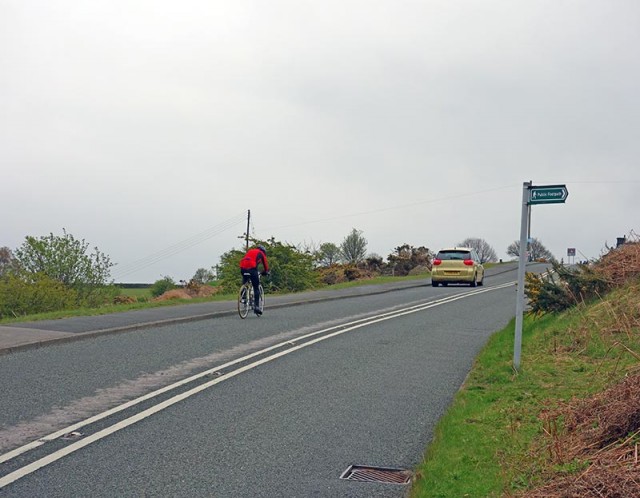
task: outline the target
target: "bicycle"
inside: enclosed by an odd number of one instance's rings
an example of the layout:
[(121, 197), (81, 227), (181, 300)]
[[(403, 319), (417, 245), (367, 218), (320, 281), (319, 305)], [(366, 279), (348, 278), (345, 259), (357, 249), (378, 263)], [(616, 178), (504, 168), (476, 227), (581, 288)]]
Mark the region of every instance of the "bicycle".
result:
[[(240, 287), (238, 298), (238, 310), (239, 316), (243, 319), (247, 317), (250, 310), (254, 308), (255, 299), (253, 286), (251, 281), (249, 280)], [(264, 292), (261, 282), (258, 287), (260, 292), (259, 305), (259, 310), (263, 313), (264, 307)], [(248, 276), (251, 274), (245, 273), (242, 275)], [(256, 313), (257, 317), (262, 315)]]

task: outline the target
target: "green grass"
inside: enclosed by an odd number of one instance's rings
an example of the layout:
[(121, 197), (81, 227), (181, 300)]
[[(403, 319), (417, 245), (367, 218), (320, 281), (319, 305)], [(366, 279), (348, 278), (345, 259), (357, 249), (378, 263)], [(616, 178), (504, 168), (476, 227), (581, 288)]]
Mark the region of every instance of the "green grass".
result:
[[(450, 408), (437, 425), (433, 441), (426, 452), (425, 459), (416, 472), (416, 478), (411, 497), (486, 497), (513, 496), (516, 492), (534, 486), (551, 469), (545, 452), (532, 452), (544, 430), (539, 415), (545, 407), (554, 406), (558, 401), (593, 394), (621, 377), (632, 368), (638, 368), (638, 360), (620, 344), (638, 352), (640, 347), (637, 330), (630, 334), (628, 330), (615, 333), (607, 332), (606, 319), (615, 321), (606, 301), (590, 307), (583, 307), (564, 314), (536, 319), (527, 316), (524, 323), (521, 369), (518, 374), (512, 370), (514, 323), (494, 334), (480, 354), (462, 389), (458, 392)], [(563, 471), (578, 472), (585, 466), (580, 462), (570, 462)], [(620, 300), (621, 294), (614, 294), (607, 299)]]
[(151, 290), (150, 286), (145, 288), (121, 288), (121, 295), (132, 297), (137, 299), (141, 298), (152, 299)]
[(25, 315), (13, 318), (6, 318), (0, 319), (0, 324), (6, 324), (33, 321), (47, 320), (67, 318), (81, 316), (93, 316), (137, 310), (179, 305), (184, 304), (233, 300), (236, 298), (235, 294), (217, 294), (209, 297), (186, 299), (175, 299), (163, 301), (153, 301), (149, 288), (127, 288), (121, 290), (121, 295), (132, 297), (140, 300), (129, 304), (114, 304), (104, 305), (98, 308), (81, 308), (44, 313)]
[[(117, 304), (107, 305), (97, 308), (85, 308), (27, 315), (11, 318), (0, 319), (0, 324), (6, 324), (31, 321), (58, 319), (81, 316), (94, 316), (127, 311), (185, 304), (218, 301), (234, 301), (237, 293), (225, 294), (216, 294), (209, 297), (186, 299), (175, 299), (164, 301), (153, 301), (150, 288), (120, 288), (120, 295), (132, 297), (140, 301), (129, 304)], [(308, 290), (326, 290), (339, 289), (367, 285), (373, 285), (410, 280), (417, 280), (427, 278), (428, 274), (403, 277), (378, 277), (366, 280), (360, 280), (327, 286)]]
[(82, 316), (97, 316), (106, 314), (123, 312), (134, 310), (155, 308), (183, 304), (216, 301), (221, 301), (235, 299), (235, 296), (224, 296), (220, 295), (207, 298), (179, 299), (160, 301), (139, 302), (128, 304), (119, 304), (107, 305), (97, 308), (83, 308), (22, 316), (15, 318), (8, 318), (0, 319), (0, 324), (6, 324), (31, 321), (58, 319)]
[(423, 273), (423, 274), (399, 277), (387, 276), (380, 276), (368, 279), (357, 280), (330, 285), (323, 285), (314, 290), (335, 290), (355, 287), (362, 286), (383, 284), (387, 283), (407, 281), (422, 280), (426, 278), (430, 278), (430, 273)]

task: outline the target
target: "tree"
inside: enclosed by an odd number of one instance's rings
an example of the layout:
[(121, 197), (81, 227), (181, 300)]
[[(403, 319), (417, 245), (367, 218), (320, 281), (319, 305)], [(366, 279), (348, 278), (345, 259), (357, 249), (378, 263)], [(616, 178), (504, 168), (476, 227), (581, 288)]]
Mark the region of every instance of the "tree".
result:
[(0, 278), (1, 278), (9, 274), (13, 270), (17, 269), (17, 262), (14, 257), (12, 251), (7, 247), (0, 247)]
[(364, 260), (366, 254), (367, 240), (362, 235), (362, 231), (353, 228), (350, 234), (347, 235), (340, 246), (340, 252), (342, 257), (346, 263), (356, 265)]
[(43, 275), (77, 291), (80, 301), (87, 300), (99, 287), (105, 287), (110, 276), (110, 269), (113, 265), (108, 256), (99, 251), (97, 246), (92, 254), (87, 253), (89, 244), (82, 240), (77, 240), (63, 229), (63, 236), (57, 236), (52, 233), (48, 236), (38, 237), (27, 236), (25, 241), (20, 248), (16, 250), (16, 257), (22, 274), (27, 278), (37, 275)]
[(340, 248), (336, 244), (328, 242), (321, 244), (319, 249), (315, 252), (315, 257), (319, 265), (324, 267), (328, 267), (339, 262), (341, 254)]
[(490, 262), (494, 262), (498, 259), (495, 251), (484, 239), (478, 238), (467, 238), (458, 245), (464, 247), (469, 247), (475, 249), (482, 263)]
[[(531, 261), (544, 260), (551, 261), (555, 261), (555, 258), (551, 252), (545, 247), (543, 243), (536, 238), (532, 238), (530, 243), (528, 244), (529, 254), (528, 260)], [(507, 254), (519, 258), (520, 254), (520, 241), (515, 241), (507, 247)]]
[(193, 277), (192, 276), (192, 281), (202, 285), (207, 284), (215, 280), (215, 276), (213, 270), (214, 269), (208, 270), (204, 268), (199, 268), (195, 273)]

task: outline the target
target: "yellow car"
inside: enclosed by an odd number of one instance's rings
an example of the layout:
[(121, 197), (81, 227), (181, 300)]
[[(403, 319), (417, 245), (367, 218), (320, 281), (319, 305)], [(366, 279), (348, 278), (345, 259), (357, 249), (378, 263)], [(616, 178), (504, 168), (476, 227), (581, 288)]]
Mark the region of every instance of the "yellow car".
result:
[(447, 286), (450, 283), (468, 283), (471, 287), (482, 286), (484, 279), (484, 268), (478, 255), (475, 249), (466, 247), (454, 247), (440, 250), (432, 261), (432, 270), (431, 275), (433, 288), (439, 285)]

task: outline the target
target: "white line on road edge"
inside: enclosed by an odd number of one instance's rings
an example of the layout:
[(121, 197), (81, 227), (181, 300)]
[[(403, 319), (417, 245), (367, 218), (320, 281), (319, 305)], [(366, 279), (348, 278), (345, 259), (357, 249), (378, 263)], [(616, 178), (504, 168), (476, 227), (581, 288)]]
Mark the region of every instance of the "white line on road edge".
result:
[[(367, 318), (360, 319), (350, 323), (335, 326), (311, 333), (294, 340), (293, 343), (336, 329), (341, 329), (334, 332), (279, 352), (237, 369), (162, 402), (70, 445), (0, 478), (0, 489), (78, 450), (155, 414), (198, 393), (261, 365), (320, 342), (366, 326), (414, 313), (476, 295), (513, 286), (513, 282), (505, 284), (455, 295), (403, 309)], [(292, 345), (292, 340), (284, 342), (246, 356), (190, 377), (179, 382), (153, 392), (56, 432), (0, 456), (0, 464), (16, 456), (73, 431), (163, 393), (214, 372), (278, 348)]]

